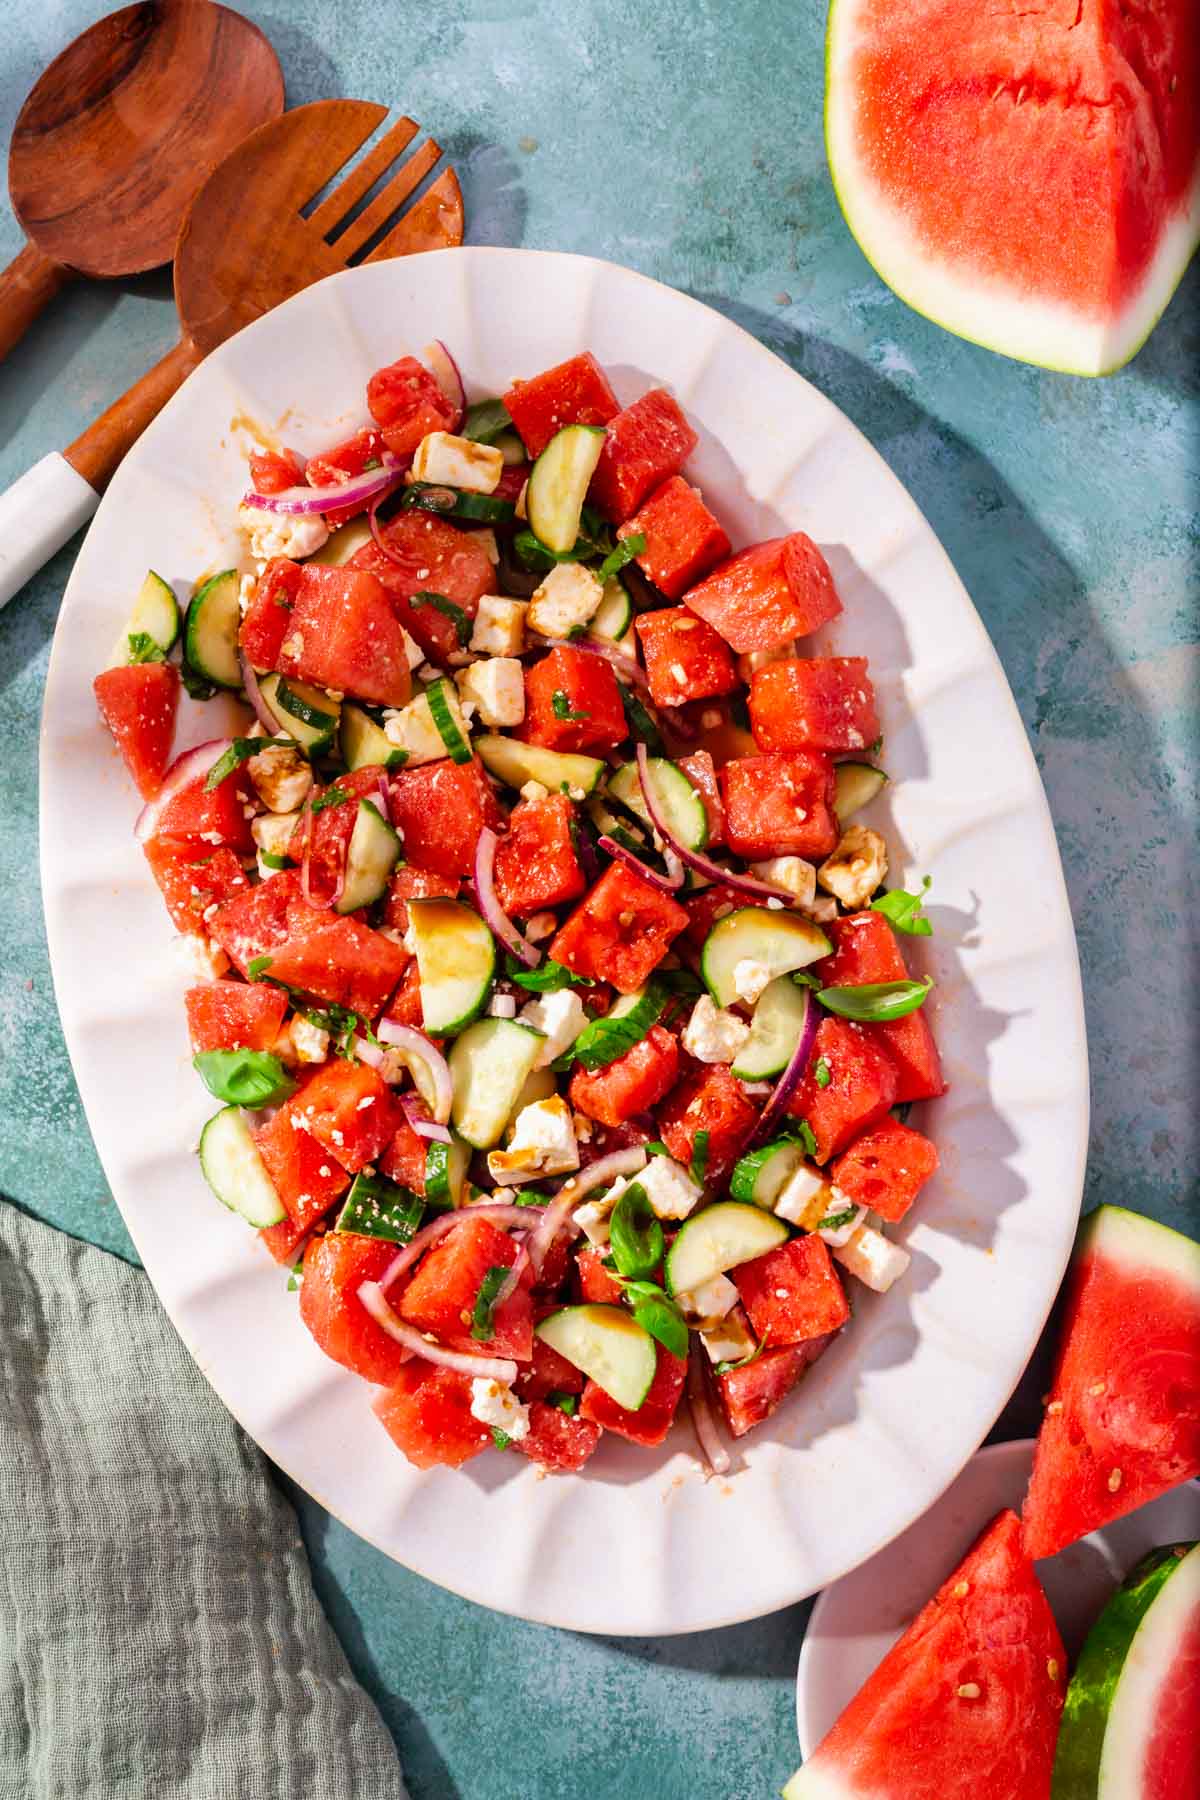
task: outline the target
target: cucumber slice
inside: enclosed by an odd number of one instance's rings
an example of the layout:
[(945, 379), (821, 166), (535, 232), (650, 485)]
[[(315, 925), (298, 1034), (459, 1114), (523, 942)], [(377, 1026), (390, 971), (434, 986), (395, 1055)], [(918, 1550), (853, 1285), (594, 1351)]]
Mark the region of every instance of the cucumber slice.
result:
[(534, 463), (527, 486), (526, 507), (529, 523), (536, 536), (552, 551), (561, 555), (572, 551), (579, 533), (583, 503), (605, 441), (605, 428), (575, 424), (558, 431)]
[(417, 482), (405, 489), (401, 504), (402, 508), (423, 510), (440, 516), (487, 524), (507, 523), (515, 517), (515, 503), (502, 497), (449, 487), (445, 485)]
[(466, 1027), (453, 1046), (448, 1058), (454, 1089), (451, 1119), (460, 1136), (475, 1149), (487, 1149), (497, 1144), (512, 1113), (517, 1098), (544, 1041), (541, 1035), (514, 1021), (488, 1017)]
[(361, 707), (346, 701), (342, 706), (339, 739), (341, 754), (348, 770), (353, 771), (366, 766), (380, 766), (386, 768), (398, 768), (407, 761), (406, 752), (392, 744), (381, 727)]
[(617, 643), (629, 629), (633, 615), (632, 602), (626, 588), (616, 576), (605, 581), (602, 600), (588, 627), (589, 635), (600, 640)]
[(557, 1079), (553, 1070), (547, 1066), (533, 1069), (526, 1079), (514, 1103), (509, 1123), (511, 1125), (521, 1110), (526, 1106), (548, 1098), (557, 1092)]
[(199, 1145), (201, 1169), (210, 1187), (221, 1203), (260, 1230), (284, 1220), (286, 1213), (260, 1156), (241, 1108), (232, 1104), (214, 1115), (203, 1128)]
[(644, 852), (647, 843), (646, 834), (627, 820), (613, 813), (599, 794), (589, 798), (586, 804), (586, 810), (598, 834), (611, 836), (636, 853)]
[(738, 999), (733, 971), (745, 959), (765, 966), (774, 978), (799, 969), (833, 952), (829, 938), (815, 924), (792, 912), (750, 907), (737, 910), (719, 921), (706, 938), (701, 957), (701, 972), (717, 1006), (727, 1007)]
[(669, 997), (667, 990), (652, 980), (645, 988), (634, 994), (620, 997), (606, 1015), (590, 1022), (575, 1040), (573, 1051), (574, 1057), (588, 1069), (602, 1067), (624, 1055), (646, 1036), (663, 1011)]
[(446, 678), (440, 676), (427, 687), (424, 695), (434, 724), (451, 760), (461, 765), (472, 761), (472, 751), (469, 738), (469, 728), (461, 711), (456, 690)]
[(347, 914), (378, 901), (387, 890), (388, 882), (400, 856), (401, 843), (398, 835), (371, 800), (361, 797), (348, 849), (343, 891), (334, 908), (338, 913)]
[(644, 1402), (656, 1373), (657, 1357), (654, 1339), (627, 1311), (612, 1305), (591, 1304), (561, 1308), (538, 1324), (534, 1334), (596, 1382), (620, 1406), (635, 1412)]
[(330, 699), (322, 690), (273, 673), (261, 678), (260, 693), (268, 709), (279, 724), (280, 733), (289, 736), (307, 753), (320, 752), (328, 746), (339, 723), (340, 704)]
[(238, 650), (238, 636), (241, 618), (239, 599), (239, 577), (235, 570), (227, 570), (211, 577), (196, 590), (188, 606), (185, 626), (184, 649), (187, 662), (197, 673), (224, 689), (241, 689), (242, 679)]
[(368, 518), (364, 516), (349, 521), (333, 532), (319, 550), (307, 560), (313, 563), (328, 566), (343, 566), (372, 538)]
[(596, 788), (607, 766), (602, 760), (580, 754), (557, 752), (510, 738), (484, 734), (475, 740), (475, 749), (487, 770), (510, 787), (519, 790), (529, 781), (538, 781), (551, 792), (578, 790), (587, 795)]
[[(113, 652), (113, 667), (149, 660), (162, 660), (173, 647), (180, 634), (180, 612), (173, 590), (167, 582), (153, 571), (149, 571), (142, 582), (124, 630)], [(162, 657), (156, 657), (137, 653), (147, 638)]]
[(335, 1225), (338, 1231), (404, 1244), (413, 1237), (421, 1222), (425, 1207), (422, 1197), (401, 1185), (380, 1176), (359, 1171), (355, 1178)]
[(879, 794), (889, 779), (885, 773), (871, 765), (857, 762), (843, 762), (835, 766), (835, 793), (834, 806), (839, 822), (843, 822), (859, 811)]
[(426, 1202), (437, 1210), (455, 1209), (463, 1203), (471, 1154), (471, 1146), (458, 1136), (449, 1144), (431, 1140), (427, 1148), (424, 1179)]
[(770, 1211), (788, 1182), (805, 1159), (804, 1147), (794, 1139), (780, 1139), (744, 1155), (735, 1165), (730, 1181), (730, 1194), (735, 1201), (750, 1203)]
[(666, 1287), (672, 1293), (688, 1292), (727, 1270), (766, 1253), (786, 1241), (790, 1233), (784, 1222), (755, 1204), (724, 1202), (711, 1205), (684, 1221), (665, 1260)]
[[(689, 848), (699, 850), (704, 848), (708, 841), (707, 815), (702, 798), (685, 773), (674, 763), (663, 757), (649, 757), (648, 762), (649, 779), (657, 808), (673, 835)], [(647, 823), (651, 823), (636, 763), (625, 763), (609, 780), (608, 793)]]
[(493, 981), (496, 960), (495, 943), (489, 928), (471, 908), (455, 900), (438, 898), (410, 900), (408, 911), (418, 965), (424, 1030), (440, 1037), (460, 1031), (483, 1009)]
[(786, 975), (778, 977), (767, 985), (754, 1008), (750, 1035), (733, 1061), (732, 1073), (742, 1079), (759, 1080), (781, 1074), (795, 1050), (811, 1003), (808, 990), (800, 987)]

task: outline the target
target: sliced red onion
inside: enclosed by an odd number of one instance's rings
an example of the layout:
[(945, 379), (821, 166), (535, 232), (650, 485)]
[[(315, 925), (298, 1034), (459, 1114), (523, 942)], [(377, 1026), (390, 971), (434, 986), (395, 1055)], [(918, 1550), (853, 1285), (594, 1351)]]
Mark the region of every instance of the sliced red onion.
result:
[(705, 1352), (698, 1334), (692, 1333), (691, 1338), (687, 1382), (689, 1406), (697, 1440), (711, 1472), (718, 1475), (727, 1473), (731, 1466), (731, 1459), (721, 1439), (709, 1394)]
[(483, 1217), (499, 1227), (514, 1226), (527, 1230), (531, 1222), (529, 1209), (506, 1203), (481, 1202), (461, 1209), (439, 1215), (415, 1234), (408, 1244), (401, 1249), (381, 1277), (379, 1286), (385, 1292), (437, 1242), (460, 1225), (464, 1219)]
[(791, 905), (795, 897), (790, 890), (723, 868), (710, 858), (686, 846), (671, 830), (654, 796), (649, 770), (649, 754), (644, 743), (639, 742), (636, 748), (637, 765), (644, 800), (652, 822), (659, 835), (684, 863), (713, 881), (756, 897), (780, 899)]
[(805, 1016), (795, 1048), (769, 1099), (766, 1103), (749, 1141), (752, 1144), (765, 1138), (773, 1128), (806, 1070), (819, 1022), (821, 1009), (812, 990), (805, 988), (803, 992), (805, 1003)]
[(664, 874), (642, 861), (632, 852), (609, 835), (603, 835), (598, 839), (599, 848), (662, 891), (673, 893), (682, 886), (684, 878), (683, 865), (671, 849), (667, 851), (668, 873)]
[(381, 774), (378, 779), (376, 804), (385, 822), (390, 825), (391, 821), (390, 812), (391, 806), (389, 786), (386, 775)]
[(566, 1182), (543, 1213), (529, 1242), (530, 1260), (535, 1272), (539, 1275), (545, 1258), (555, 1238), (567, 1222), (573, 1209), (588, 1193), (609, 1185), (618, 1177), (638, 1172), (645, 1167), (648, 1157), (643, 1145), (632, 1145), (609, 1153), (593, 1161)]
[(401, 1098), (401, 1105), (410, 1126), (416, 1134), (428, 1140), (449, 1144), (453, 1143), (452, 1134), (445, 1124), (430, 1119), (422, 1110), (422, 1103), (416, 1094), (406, 1093)]
[(446, 1059), (426, 1035), (415, 1028), (386, 1016), (377, 1024), (376, 1035), (381, 1041), (398, 1049), (404, 1062), (411, 1072), (419, 1094), (438, 1124), (445, 1125), (449, 1119), (453, 1095), (452, 1079)]
[(242, 496), (241, 504), (258, 510), (293, 515), (308, 515), (363, 504), (376, 498), (394, 484), (403, 466), (401, 459), (384, 450), (381, 459), (381, 467), (350, 478), (344, 482), (316, 486), (298, 485), (274, 494), (265, 494), (250, 490)]
[(620, 651), (616, 646), (594, 640), (582, 641), (570, 640), (569, 648), (597, 657), (611, 665), (620, 676), (644, 692), (649, 692), (649, 683), (645, 673), (635, 659)]
[(519, 1284), (525, 1270), (531, 1263), (527, 1244), (523, 1242), (519, 1245), (517, 1256), (507, 1275), (497, 1291), (493, 1304), (494, 1309), (500, 1307), (512, 1294)]
[(386, 1059), (386, 1052), (377, 1044), (373, 1044), (357, 1033), (352, 1040), (356, 1059), (377, 1071), (381, 1071)]
[(428, 1340), (423, 1334), (400, 1319), (388, 1303), (380, 1283), (368, 1281), (361, 1284), (357, 1290), (358, 1297), (364, 1308), (387, 1335), (417, 1356), (429, 1362), (456, 1372), (479, 1378), (490, 1378), (509, 1385), (517, 1378), (517, 1363), (507, 1359), (466, 1354), (448, 1350)]
[(457, 431), (463, 420), (466, 408), (465, 387), (457, 363), (445, 344), (440, 340), (434, 340), (424, 348), (422, 356), (439, 387), (458, 415), (455, 421), (448, 429)]
[(160, 792), (142, 808), (135, 824), (135, 836), (140, 843), (145, 843), (154, 835), (160, 818), (170, 801), (199, 778), (206, 776), (220, 758), (230, 748), (231, 740), (227, 738), (208, 741), (176, 757), (166, 772)]
[(244, 653), (239, 653), (242, 682), (247, 701), (253, 710), (258, 721), (270, 736), (274, 737), (280, 734), (280, 724), (271, 713), (262, 694), (257, 675)]
[(479, 835), (474, 864), (474, 887), (482, 916), (496, 938), (514, 955), (529, 968), (537, 967), (543, 953), (523, 937), (501, 907), (494, 885), (494, 860), (499, 840), (495, 831), (485, 826)]

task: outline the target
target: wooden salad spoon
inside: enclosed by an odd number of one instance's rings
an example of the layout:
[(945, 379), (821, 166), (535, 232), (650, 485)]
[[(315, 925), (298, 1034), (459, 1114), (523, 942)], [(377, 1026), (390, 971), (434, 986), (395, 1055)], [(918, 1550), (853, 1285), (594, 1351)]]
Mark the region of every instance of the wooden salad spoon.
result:
[(303, 212), (386, 119), (388, 108), (371, 102), (336, 98), (299, 107), (253, 132), (209, 175), (185, 213), (176, 247), (174, 285), (182, 330), (180, 342), (66, 450), (45, 457), (0, 497), (0, 606), (94, 513), (102, 491), (125, 453), (204, 355), (246, 325), (306, 286), (348, 266), (462, 243), (463, 209), (457, 176), (448, 165), (410, 207), (406, 204), (442, 159), (441, 147), (430, 138), (387, 175), (421, 128), (410, 118), (401, 117), (306, 217)]
[(103, 18), (72, 42), (46, 69), (25, 101), (16, 121), (9, 157), (9, 195), (28, 242), (0, 277), (0, 358), (6, 355), (51, 298), (76, 275), (113, 279), (143, 272), (170, 261), (184, 210), (205, 175), (248, 133), (283, 112), (284, 80), (274, 51), (260, 30), (237, 13), (209, 0), (144, 0)]

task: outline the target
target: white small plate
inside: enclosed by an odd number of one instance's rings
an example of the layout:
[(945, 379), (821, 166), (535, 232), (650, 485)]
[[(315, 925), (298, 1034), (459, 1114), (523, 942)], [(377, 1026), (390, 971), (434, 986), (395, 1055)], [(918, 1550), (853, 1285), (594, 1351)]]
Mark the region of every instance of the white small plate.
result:
[[(824, 1591), (813, 1610), (800, 1656), (797, 1680), (797, 1722), (802, 1755), (807, 1759), (847, 1705), (995, 1514), (1007, 1506), (1019, 1512), (1032, 1467), (1033, 1439), (991, 1445), (979, 1451), (940, 1500), (888, 1548)], [(1170, 1542), (1200, 1538), (1200, 1484), (1191, 1481), (1036, 1565), (1072, 1664), (1099, 1611), (1127, 1573), (1147, 1551)]]

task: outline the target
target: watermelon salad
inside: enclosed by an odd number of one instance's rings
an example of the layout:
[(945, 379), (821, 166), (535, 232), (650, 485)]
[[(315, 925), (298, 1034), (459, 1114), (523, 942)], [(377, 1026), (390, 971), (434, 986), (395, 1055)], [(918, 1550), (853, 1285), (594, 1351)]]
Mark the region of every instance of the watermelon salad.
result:
[[(642, 1446), (663, 1442), (686, 1390), (700, 1445), (713, 1471), (731, 1466), (717, 1420), (737, 1438), (768, 1417), (849, 1321), (856, 1287), (886, 1291), (910, 1261), (892, 1237), (939, 1160), (907, 1109), (945, 1091), (936, 1047), (904, 941), (930, 935), (920, 893), (889, 887), (887, 844), (860, 816), (887, 783), (867, 658), (803, 654), (801, 643), (843, 611), (822, 551), (800, 531), (737, 550), (684, 470), (698, 437), (669, 391), (654, 388), (624, 408), (588, 352), (469, 406), (451, 355), (437, 343), (372, 375), (363, 429), (309, 461), (280, 446), (254, 453), (238, 517), (248, 554), (198, 583), (182, 617), (170, 585), (149, 573), (96, 698), (145, 801), (136, 834), (201, 977), (185, 994), (195, 1068), (220, 1105), (198, 1143), (204, 1177), (300, 1285), (300, 1314), (325, 1353), (376, 1386), (377, 1417), (414, 1465), (458, 1465), (496, 1445), (552, 1470), (579, 1470), (607, 1430)], [(244, 696), (245, 733), (171, 755), (181, 682), (193, 697)]]

